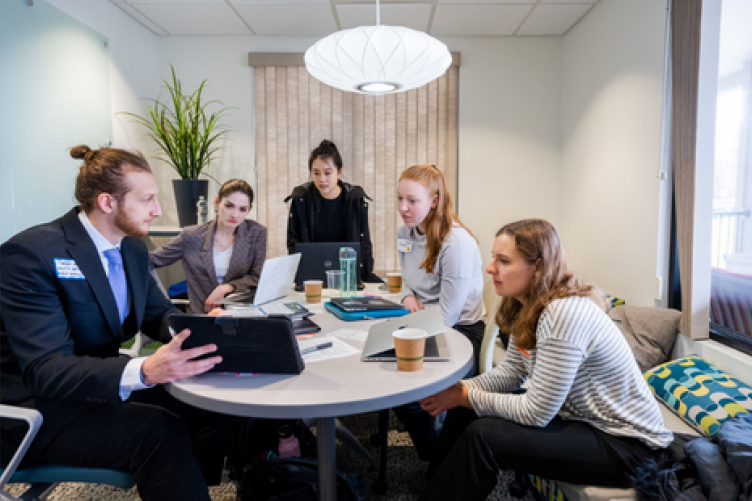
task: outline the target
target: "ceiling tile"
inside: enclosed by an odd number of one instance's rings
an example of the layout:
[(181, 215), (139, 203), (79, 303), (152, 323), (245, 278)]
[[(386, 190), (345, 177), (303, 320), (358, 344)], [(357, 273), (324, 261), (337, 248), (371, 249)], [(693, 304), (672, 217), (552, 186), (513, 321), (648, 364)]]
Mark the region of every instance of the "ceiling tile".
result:
[(436, 35), (500, 36), (505, 35), (512, 35), (533, 6), (528, 5), (455, 5), (439, 4), (436, 8), (430, 33)]
[(239, 5), (234, 7), (257, 35), (326, 35), (338, 31), (332, 10), (330, 6), (311, 6), (307, 5), (261, 6)]
[(462, 4), (467, 5), (488, 4), (492, 4), (496, 5), (503, 4), (534, 4), (538, 0), (438, 0), (438, 4)]
[(126, 3), (133, 5), (203, 5), (226, 5), (225, 0), (125, 0)]
[[(427, 31), (432, 8), (431, 4), (380, 4), (380, 21), (381, 25), (401, 26), (421, 31)], [(359, 26), (376, 26), (376, 10), (375, 5), (340, 5), (336, 7), (340, 23), (341, 29), (352, 28)]]
[(330, 0), (228, 0), (229, 3), (235, 6), (247, 5), (262, 6), (289, 5), (330, 5)]
[(171, 35), (228, 35), (251, 34), (248, 28), (233, 10), (227, 4), (219, 5), (193, 5), (143, 4), (136, 6), (138, 11), (162, 28)]
[(144, 26), (155, 34), (161, 36), (166, 36), (168, 33), (163, 29), (159, 26), (154, 23), (140, 12), (136, 8), (126, 4), (122, 4), (118, 3), (117, 6)]
[(516, 35), (564, 35), (593, 5), (537, 5), (531, 14), (517, 32)]
[(540, 3), (545, 4), (586, 4), (591, 5), (597, 3), (598, 0), (541, 0)]

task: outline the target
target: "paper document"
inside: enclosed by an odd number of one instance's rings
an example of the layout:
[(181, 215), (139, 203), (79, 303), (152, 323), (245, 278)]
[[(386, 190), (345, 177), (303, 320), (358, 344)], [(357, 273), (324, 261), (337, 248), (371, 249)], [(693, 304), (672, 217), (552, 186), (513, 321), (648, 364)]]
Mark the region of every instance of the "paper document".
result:
[(358, 354), (361, 352), (358, 349), (353, 347), (337, 338), (327, 337), (320, 337), (312, 339), (298, 339), (298, 344), (301, 351), (313, 347), (317, 345), (332, 342), (332, 347), (314, 351), (301, 356), (306, 364), (311, 363)]
[(365, 341), (369, 332), (365, 330), (353, 329), (340, 328), (326, 335), (330, 337), (335, 337), (341, 339), (345, 339), (359, 341)]

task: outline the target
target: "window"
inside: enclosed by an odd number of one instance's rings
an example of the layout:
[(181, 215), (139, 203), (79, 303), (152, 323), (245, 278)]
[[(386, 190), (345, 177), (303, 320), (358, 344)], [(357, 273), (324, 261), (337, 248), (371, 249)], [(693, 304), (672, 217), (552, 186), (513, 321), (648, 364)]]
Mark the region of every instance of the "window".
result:
[[(680, 184), (685, 201), (679, 202), (674, 198), (669, 284), (669, 307), (682, 308), (682, 292), (690, 295), (683, 303), (692, 305), (691, 313), (685, 313), (685, 320), (708, 305), (711, 338), (752, 354), (752, 29), (752, 0), (706, 0), (692, 5), (702, 5), (701, 36), (703, 49), (700, 53), (699, 80), (700, 93), (697, 102), (697, 157), (691, 163), (694, 174), (688, 172), (682, 163)], [(693, 16), (700, 14), (697, 8), (693, 11), (685, 4), (672, 3), (672, 9), (680, 7), (675, 18), (681, 33), (692, 32)], [(683, 273), (709, 265), (709, 284), (700, 276), (694, 276), (685, 289), (680, 287), (679, 268)], [(674, 61), (691, 61), (692, 53), (678, 44), (671, 49)], [(688, 138), (692, 133), (685, 120), (677, 121), (674, 114), (675, 137)], [(690, 237), (688, 260), (692, 266), (679, 263), (682, 249), (687, 253), (687, 222), (694, 227)], [(684, 230), (681, 236), (677, 236), (677, 217), (684, 218)], [(687, 184), (694, 187), (695, 198), (686, 203)], [(692, 85), (686, 80), (672, 87), (674, 93)], [(674, 78), (692, 78), (692, 72), (680, 72)], [(690, 96), (687, 101), (673, 100), (685, 106), (692, 101), (690, 92), (679, 96)], [(673, 155), (687, 155), (684, 149), (676, 150), (675, 142)], [(680, 147), (688, 147), (695, 142), (692, 138)], [(694, 220), (685, 214), (694, 211)], [(674, 64), (681, 70), (688, 67)]]
[(747, 339), (752, 345), (752, 34), (749, 29), (752, 24), (752, 1), (722, 0), (716, 106), (715, 147), (713, 171), (712, 243), (711, 266), (711, 331), (715, 336), (740, 345)]

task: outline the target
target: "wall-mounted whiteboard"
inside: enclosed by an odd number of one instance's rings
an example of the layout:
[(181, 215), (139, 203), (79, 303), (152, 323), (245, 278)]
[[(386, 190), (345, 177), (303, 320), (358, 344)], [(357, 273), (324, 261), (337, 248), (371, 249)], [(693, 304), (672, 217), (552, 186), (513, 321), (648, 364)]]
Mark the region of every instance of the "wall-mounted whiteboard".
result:
[(0, 242), (31, 226), (57, 218), (76, 204), (73, 194), (75, 178), (82, 162), (70, 158), (68, 148), (78, 144), (87, 144), (92, 148), (110, 144), (112, 136), (109, 50), (106, 38), (43, 0), (34, 0), (31, 6), (27, 0), (3, 0), (0, 4)]

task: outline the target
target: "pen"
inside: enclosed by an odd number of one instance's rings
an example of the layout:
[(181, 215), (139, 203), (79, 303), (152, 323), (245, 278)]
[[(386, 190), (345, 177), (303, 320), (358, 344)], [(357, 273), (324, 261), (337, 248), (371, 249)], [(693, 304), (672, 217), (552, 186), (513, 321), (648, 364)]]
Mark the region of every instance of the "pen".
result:
[(332, 347), (333, 343), (331, 342), (327, 342), (325, 343), (324, 343), (301, 350), (301, 355), (304, 355), (318, 350), (322, 350), (327, 348)]

